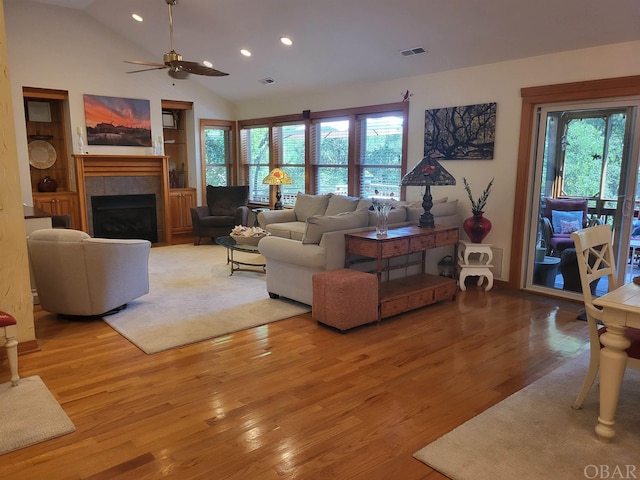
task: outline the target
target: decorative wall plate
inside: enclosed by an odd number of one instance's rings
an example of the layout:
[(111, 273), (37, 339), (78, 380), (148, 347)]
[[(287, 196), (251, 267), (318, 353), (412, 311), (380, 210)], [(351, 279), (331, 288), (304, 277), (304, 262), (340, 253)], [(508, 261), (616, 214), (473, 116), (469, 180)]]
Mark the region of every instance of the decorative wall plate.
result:
[(41, 140), (36, 140), (28, 143), (29, 157), (29, 161), (32, 166), (39, 169), (46, 169), (52, 166), (56, 162), (57, 156), (55, 148), (48, 142)]

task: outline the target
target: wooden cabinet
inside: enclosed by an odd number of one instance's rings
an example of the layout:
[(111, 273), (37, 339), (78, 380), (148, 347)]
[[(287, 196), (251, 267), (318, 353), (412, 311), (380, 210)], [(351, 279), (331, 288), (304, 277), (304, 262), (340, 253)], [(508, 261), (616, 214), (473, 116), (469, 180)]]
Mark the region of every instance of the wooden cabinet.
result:
[(192, 232), (191, 214), (189, 209), (196, 206), (196, 188), (179, 188), (170, 190), (170, 207), (171, 231), (173, 234), (188, 233)]
[(192, 110), (193, 106), (192, 102), (188, 102), (171, 100), (162, 100), (164, 154), (169, 157), (170, 170), (175, 169), (175, 181), (171, 180), (174, 184), (170, 184), (171, 188), (184, 188), (188, 186), (188, 173), (189, 167), (187, 143), (187, 113)]
[(70, 191), (69, 163), (67, 143), (65, 112), (65, 106), (68, 96), (66, 91), (43, 89), (23, 87), (23, 95), (27, 140), (30, 145), (30, 165), (31, 187), (33, 192), (38, 191), (38, 183), (45, 177), (50, 177), (56, 181), (58, 191)]
[(34, 207), (39, 208), (44, 211), (53, 215), (69, 214), (71, 217), (71, 224), (72, 228), (80, 228), (77, 194), (73, 192), (57, 192), (45, 193), (33, 192)]
[[(457, 282), (453, 279), (425, 273), (426, 250), (447, 245), (458, 245), (458, 227), (438, 226), (434, 228), (424, 228), (413, 226), (389, 230), (385, 237), (378, 237), (376, 231), (367, 231), (350, 234), (345, 234), (345, 267), (349, 267), (352, 261), (352, 255), (376, 259), (376, 271), (379, 282), (379, 319), (385, 318), (447, 299), (454, 299), (457, 292)], [(383, 273), (396, 269), (405, 269), (412, 265), (420, 266), (421, 273), (391, 280), (383, 281)], [(396, 257), (406, 255), (406, 262), (388, 262), (392, 257)], [(418, 259), (412, 259), (409, 254), (418, 254)]]

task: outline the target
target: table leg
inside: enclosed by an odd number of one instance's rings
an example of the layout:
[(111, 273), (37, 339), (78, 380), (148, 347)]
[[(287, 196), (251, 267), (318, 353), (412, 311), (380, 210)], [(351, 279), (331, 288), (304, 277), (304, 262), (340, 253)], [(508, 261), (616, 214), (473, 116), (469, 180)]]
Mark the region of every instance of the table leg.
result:
[(604, 346), (600, 352), (600, 412), (595, 430), (600, 440), (607, 443), (616, 435), (613, 427), (615, 423), (615, 415), (621, 386), (627, 362), (627, 354), (625, 350), (630, 346), (630, 342), (624, 334), (625, 327), (614, 325), (607, 325), (607, 332), (601, 336), (601, 341)]

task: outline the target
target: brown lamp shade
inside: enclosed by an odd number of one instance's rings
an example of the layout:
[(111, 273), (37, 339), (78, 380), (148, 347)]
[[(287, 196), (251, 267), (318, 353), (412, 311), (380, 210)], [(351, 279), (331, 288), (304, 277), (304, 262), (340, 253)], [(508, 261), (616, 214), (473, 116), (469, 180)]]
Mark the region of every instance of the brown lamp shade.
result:
[(441, 186), (452, 185), (456, 185), (456, 180), (448, 171), (433, 158), (424, 157), (413, 169), (402, 178), (401, 185), (406, 186), (413, 186), (436, 185)]

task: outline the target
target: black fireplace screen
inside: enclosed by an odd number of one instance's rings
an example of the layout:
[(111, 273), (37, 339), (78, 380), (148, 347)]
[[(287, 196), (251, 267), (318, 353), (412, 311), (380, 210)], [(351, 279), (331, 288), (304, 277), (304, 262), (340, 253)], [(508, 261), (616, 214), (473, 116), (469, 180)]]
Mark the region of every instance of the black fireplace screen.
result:
[(125, 239), (145, 239), (154, 243), (158, 243), (156, 204), (155, 194), (137, 194), (135, 195), (124, 195), (92, 196), (91, 200), (93, 219), (93, 236), (102, 238)]

